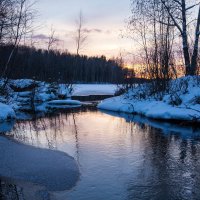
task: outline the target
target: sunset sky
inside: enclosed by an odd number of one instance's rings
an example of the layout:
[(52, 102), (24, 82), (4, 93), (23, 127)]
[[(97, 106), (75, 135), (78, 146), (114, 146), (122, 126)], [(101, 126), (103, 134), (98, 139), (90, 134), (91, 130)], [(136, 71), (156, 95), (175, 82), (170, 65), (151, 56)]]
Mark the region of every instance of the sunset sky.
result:
[(89, 55), (106, 55), (107, 57), (118, 56), (121, 50), (122, 53), (129, 52), (132, 50), (131, 41), (127, 39), (121, 38), (121, 32), (124, 32), (126, 25), (125, 20), (127, 20), (131, 13), (130, 0), (122, 0), (118, 1), (114, 0), (38, 0), (35, 6), (38, 11), (38, 19), (37, 19), (40, 23), (42, 28), (41, 28), (35, 32), (35, 37), (44, 39), (49, 33), (52, 25), (56, 32), (56, 36), (61, 40), (60, 45), (60, 49), (67, 49), (71, 52), (75, 52), (75, 43), (73, 39), (73, 34), (76, 29), (76, 20), (81, 9), (84, 16), (85, 22), (84, 28), (88, 30), (89, 35), (88, 36), (87, 44), (84, 49), (81, 53)]

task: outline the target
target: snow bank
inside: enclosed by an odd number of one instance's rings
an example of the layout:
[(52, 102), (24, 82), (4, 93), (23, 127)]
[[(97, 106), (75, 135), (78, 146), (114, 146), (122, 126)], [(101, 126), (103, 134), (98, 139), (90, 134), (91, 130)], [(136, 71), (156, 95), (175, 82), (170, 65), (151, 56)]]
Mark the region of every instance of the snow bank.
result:
[(10, 87), (16, 92), (19, 92), (28, 91), (38, 86), (39, 82), (37, 81), (35, 81), (31, 79), (19, 79), (15, 80), (11, 80), (9, 83)]
[[(166, 93), (161, 101), (160, 101), (153, 97), (149, 96), (148, 98), (142, 99), (136, 98), (136, 94), (140, 90), (139, 86), (132, 90), (131, 90), (126, 94), (121, 96), (108, 99), (105, 100), (98, 105), (98, 108), (112, 111), (130, 113), (135, 113), (143, 115), (147, 117), (155, 119), (172, 120), (198, 121), (200, 121), (200, 88), (196, 82), (195, 77), (185, 77), (180, 79), (174, 80), (171, 83), (173, 91), (170, 93)], [(179, 84), (184, 81), (187, 86), (183, 89), (179, 89)], [(179, 105), (174, 105), (173, 102), (176, 97), (178, 99)]]
[(13, 109), (9, 106), (5, 104), (1, 103), (0, 104), (0, 121), (5, 121), (15, 119), (16, 115), (15, 117), (15, 113)]
[(3, 137), (0, 137), (0, 176), (8, 178), (12, 180), (24, 181), (40, 185), (45, 187), (49, 191), (63, 191), (72, 188), (79, 179), (79, 170), (77, 165), (74, 159), (66, 154), (61, 152), (49, 150), (41, 149), (18, 143), (15, 142)]

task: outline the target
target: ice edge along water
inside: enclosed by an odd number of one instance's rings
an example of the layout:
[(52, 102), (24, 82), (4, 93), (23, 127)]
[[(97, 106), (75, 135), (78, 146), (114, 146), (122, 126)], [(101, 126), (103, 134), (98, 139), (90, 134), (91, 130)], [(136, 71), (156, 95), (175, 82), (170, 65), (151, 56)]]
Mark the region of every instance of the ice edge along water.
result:
[(61, 191), (68, 190), (75, 186), (76, 183), (79, 179), (79, 169), (75, 159), (65, 153), (59, 151), (55, 151), (46, 149), (42, 149), (20, 143), (4, 137), (0, 136), (0, 159), (1, 163), (0, 168), (0, 176), (5, 177), (14, 181), (23, 181), (35, 184), (45, 188), (48, 191)]
[(183, 91), (175, 91), (179, 97), (181, 101), (180, 105), (176, 106), (171, 104), (171, 95), (166, 93), (161, 101), (157, 100), (153, 97), (149, 97), (145, 99), (140, 99), (134, 98), (135, 94), (140, 90), (139, 86), (125, 94), (120, 96), (107, 99), (101, 102), (98, 106), (99, 109), (108, 110), (117, 112), (134, 113), (140, 114), (150, 118), (156, 119), (167, 120), (173, 120), (196, 121), (200, 122), (200, 102), (197, 101), (200, 100), (200, 87), (196, 83), (195, 77), (184, 77), (179, 79), (171, 81), (171, 85), (174, 85), (174, 87), (182, 81), (186, 81), (187, 85), (187, 89)]

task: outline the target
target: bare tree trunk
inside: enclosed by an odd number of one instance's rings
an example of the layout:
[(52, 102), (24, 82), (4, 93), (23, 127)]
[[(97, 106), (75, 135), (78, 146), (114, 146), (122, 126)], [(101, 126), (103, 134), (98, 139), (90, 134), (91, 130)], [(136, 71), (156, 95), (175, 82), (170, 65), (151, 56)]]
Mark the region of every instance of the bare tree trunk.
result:
[(191, 72), (193, 72), (193, 75), (196, 74), (197, 70), (197, 63), (198, 53), (199, 43), (200, 27), (200, 7), (199, 5), (199, 10), (197, 22), (196, 28), (195, 39), (194, 47), (193, 52), (191, 63)]
[[(22, 22), (23, 15), (23, 11), (26, 0), (20, 0), (20, 5), (19, 16), (17, 16), (17, 20), (16, 33), (14, 33), (15, 38), (13, 39), (15, 40), (13, 46), (13, 48), (10, 54), (6, 64), (3, 72), (1, 76), (2, 79), (4, 75), (5, 75), (8, 68), (11, 60), (15, 51), (16, 47), (17, 49), (20, 42), (22, 36), (22, 32), (24, 32), (20, 30)], [(25, 22), (23, 25), (25, 26)]]
[(182, 11), (182, 38), (183, 50), (184, 58), (186, 69), (186, 75), (190, 75), (192, 73), (191, 70), (191, 65), (189, 52), (188, 41), (187, 26), (186, 11), (186, 7), (185, 0), (182, 0), (182, 5), (181, 3)]

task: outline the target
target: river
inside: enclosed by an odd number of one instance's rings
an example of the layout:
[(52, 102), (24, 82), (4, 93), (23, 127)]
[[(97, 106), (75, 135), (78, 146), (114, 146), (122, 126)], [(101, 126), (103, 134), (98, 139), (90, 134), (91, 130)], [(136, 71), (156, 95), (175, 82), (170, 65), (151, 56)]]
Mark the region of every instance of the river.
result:
[[(56, 192), (49, 192), (46, 198), (54, 200), (150, 200), (165, 200), (174, 199), (179, 200), (192, 199), (200, 199), (200, 129), (193, 127), (155, 121), (139, 116), (100, 111), (92, 109), (76, 109), (69, 112), (34, 120), (20, 121), (15, 124), (11, 131), (6, 132), (6, 137), (11, 138), (23, 143), (37, 147), (61, 151), (66, 153), (75, 158), (80, 170), (80, 178), (75, 187), (68, 191)], [(21, 184), (16, 187), (18, 191), (31, 190), (31, 186)]]

